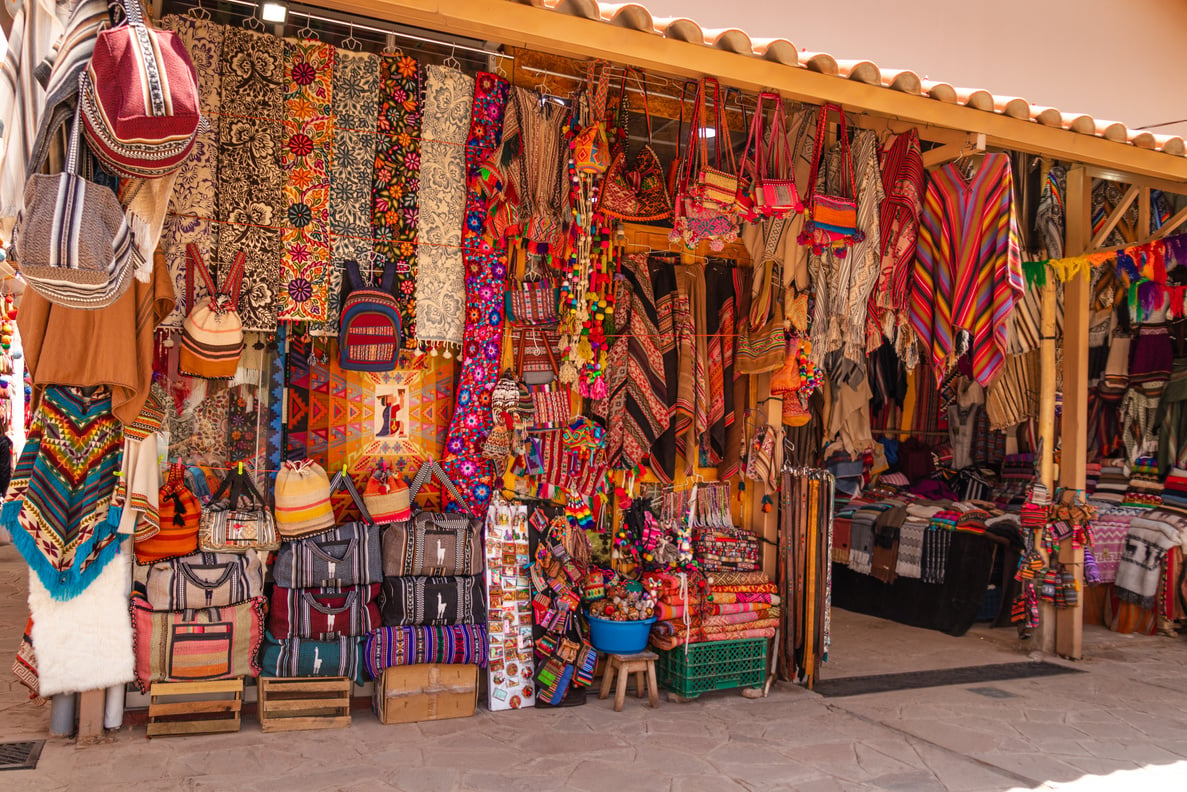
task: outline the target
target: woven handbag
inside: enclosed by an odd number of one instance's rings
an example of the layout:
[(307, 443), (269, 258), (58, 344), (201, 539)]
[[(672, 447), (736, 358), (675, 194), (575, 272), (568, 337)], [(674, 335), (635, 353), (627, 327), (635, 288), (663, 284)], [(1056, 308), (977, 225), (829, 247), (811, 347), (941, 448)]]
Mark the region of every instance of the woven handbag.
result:
[(647, 142), (634, 156), (633, 161), (628, 166), (628, 155), (626, 143), (615, 153), (602, 186), (598, 206), (603, 215), (627, 221), (648, 222), (666, 219), (672, 216), (673, 206), (660, 160), (653, 147), (646, 83), (638, 71), (629, 66), (623, 75), (620, 104), (627, 106), (626, 76), (628, 71), (635, 74), (643, 99), (644, 116), (647, 124)]
[(375, 601), (380, 591), (379, 584), (357, 586), (295, 589), (274, 586), (268, 620), (268, 631), (279, 640), (302, 638), (321, 641), (332, 641), (344, 637), (354, 637), (366, 635), (381, 625), (380, 615)]
[(383, 577), (379, 527), (368, 522), (347, 522), (329, 532), (297, 541), (283, 543), (277, 553), (272, 572), (277, 586), (294, 589), (367, 585), (382, 582)]
[[(843, 256), (848, 247), (862, 240), (865, 235), (858, 229), (857, 196), (854, 170), (845, 114), (840, 106), (832, 103), (823, 105), (819, 112), (815, 143), (808, 187), (808, 216), (798, 240), (801, 245), (809, 247), (818, 255), (826, 248), (833, 248), (839, 256)], [(816, 191), (829, 116), (834, 110), (838, 116), (838, 133), (842, 148), (842, 183), (849, 188), (849, 194), (832, 195), (822, 194)]]
[[(792, 158), (785, 127), (782, 96), (774, 92), (761, 92), (758, 97), (751, 124), (750, 135), (739, 165), (739, 203), (745, 203), (749, 211), (745, 216), (747, 220), (754, 222), (766, 217), (783, 217), (803, 211), (803, 206), (791, 172)], [(773, 104), (773, 116), (769, 137), (764, 130), (764, 105), (768, 100)], [(753, 146), (754, 157), (749, 157)]]
[(197, 551), (200, 520), (202, 510), (198, 500), (185, 484), (184, 466), (179, 463), (172, 463), (166, 475), (166, 479), (158, 494), (158, 513), (160, 528), (157, 533), (146, 539), (135, 541), (134, 550), (137, 563), (151, 564), (164, 559), (186, 556)]
[(527, 350), (527, 331), (523, 331), (519, 340), (518, 361), (521, 380), (526, 388), (532, 404), (532, 412), (531, 425), (535, 428), (551, 428), (564, 425), (572, 415), (571, 392), (570, 387), (560, 381), (558, 365), (551, 344), (547, 342), (540, 342), (544, 349), (549, 368), (544, 372), (548, 381), (540, 382), (543, 376), (533, 376), (534, 382), (529, 381), (530, 374), (525, 361)]
[[(710, 202), (727, 212), (737, 211), (738, 183), (737, 168), (730, 139), (729, 128), (724, 118), (720, 86), (716, 78), (707, 77), (702, 79), (700, 101), (707, 103), (709, 99), (708, 87), (712, 86), (713, 94), (715, 145), (715, 162), (713, 166), (708, 165), (708, 128), (697, 128), (700, 149), (699, 171), (691, 192), (703, 202)], [(723, 148), (727, 155), (727, 162), (723, 162), (722, 154)], [(703, 119), (707, 120), (707, 111)]]
[(126, 22), (98, 33), (93, 53), (80, 80), (82, 91), (81, 105), (86, 137), (93, 152), (119, 175), (145, 178), (161, 177), (179, 168), (192, 150), (201, 119), (196, 71), (180, 39), (174, 33), (147, 26), (138, 0), (123, 0)]
[[(410, 520), (391, 524), (383, 530), (381, 539), (384, 576), (431, 575), (478, 575), (483, 571), (482, 538), (482, 524), (479, 518), (459, 513), (438, 513), (416, 510)], [(431, 460), (424, 463), (410, 486), (410, 494), (414, 501), (422, 486), (434, 475), (442, 484), (455, 503), (464, 504), (464, 499), (438, 462)]]
[(143, 597), (132, 597), (131, 607), (135, 663), (135, 681), (141, 692), (148, 693), (152, 683), (162, 681), (201, 681), (258, 676), (260, 669), (256, 659), (262, 640), (264, 615), (267, 609), (267, 599), (259, 597), (238, 605), (195, 610), (155, 612)]
[(385, 523), (406, 520), (411, 516), (411, 499), (407, 485), (395, 471), (387, 468), (386, 462), (381, 461), (369, 477), (363, 493), (364, 506), (374, 522)]
[(52, 303), (78, 309), (100, 309), (111, 305), (126, 292), (135, 274), (147, 280), (149, 275), (148, 254), (139, 248), (139, 241), (148, 238), (148, 225), (123, 208), (110, 188), (88, 180), (79, 174), (80, 132), (81, 121), (77, 109), (70, 132), (64, 172), (49, 175), (34, 172), (25, 185), (22, 208), (18, 213), (10, 241), (12, 257), (29, 287)]
[(205, 552), (243, 552), (250, 549), (271, 551), (279, 548), (280, 542), (272, 514), (250, 478), (239, 465), (239, 470), (230, 470), (202, 512), (198, 543), (199, 549)]
[(480, 624), (486, 622), (487, 614), (484, 582), (481, 576), (404, 576), (389, 578), (383, 582), (378, 602), (384, 626)]
[(753, 277), (762, 279), (759, 292), (751, 302), (750, 313), (741, 323), (735, 355), (735, 364), (739, 373), (755, 375), (776, 371), (784, 365), (786, 357), (785, 335), (783, 326), (781, 264), (773, 258), (767, 258), (760, 268), (754, 270)]
[(178, 611), (235, 605), (263, 595), (264, 579), (264, 562), (255, 551), (250, 550), (243, 553), (199, 553), (154, 564), (148, 570), (145, 587), (147, 601), (154, 611)]
[(734, 183), (728, 209), (714, 200), (706, 200), (704, 194), (704, 180), (699, 177), (696, 184), (691, 183), (691, 174), (695, 171), (701, 175), (708, 157), (706, 138), (707, 130), (703, 129), (703, 107), (705, 90), (703, 81), (698, 88), (690, 122), (689, 132), (674, 197), (673, 229), (669, 236), (671, 242), (683, 242), (691, 250), (703, 241), (707, 241), (713, 251), (718, 252), (737, 239), (737, 224), (736, 203), (737, 193), (736, 176), (731, 177)]
[[(608, 65), (594, 61), (590, 63), (587, 71), (586, 90), (590, 92), (591, 113), (592, 122), (578, 133), (573, 142), (573, 164), (579, 174), (598, 175), (605, 173), (609, 166), (611, 154), (603, 116), (605, 112), (608, 92)], [(596, 70), (598, 74), (595, 80), (594, 74)]]
[(280, 641), (266, 631), (259, 657), (262, 677), (337, 677), (344, 676), (361, 685), (369, 679), (363, 657), (366, 637), (342, 637), (334, 641), (315, 641), (297, 638)]
[[(178, 368), (182, 374), (210, 379), (229, 379), (235, 376), (244, 345), (244, 336), (237, 308), (246, 257), (242, 250), (236, 253), (230, 272), (224, 276), (221, 290), (216, 284), (195, 243), (186, 245), (187, 258), (186, 281), (188, 301), (192, 307), (183, 322)], [(195, 273), (201, 277), (209, 295), (195, 306), (194, 278)]]

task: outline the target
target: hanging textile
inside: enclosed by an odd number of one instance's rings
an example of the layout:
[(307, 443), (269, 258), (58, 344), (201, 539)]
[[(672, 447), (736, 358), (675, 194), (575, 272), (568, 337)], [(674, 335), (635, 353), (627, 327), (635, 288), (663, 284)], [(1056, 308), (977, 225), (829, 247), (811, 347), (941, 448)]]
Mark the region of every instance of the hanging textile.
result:
[(778, 654), (778, 670), (781, 678), (803, 680), (811, 690), (823, 662), (827, 659), (830, 642), (834, 496), (834, 478), (825, 470), (792, 468), (784, 471), (782, 477), (777, 584), (783, 605)]
[(609, 467), (614, 470), (637, 470), (650, 453), (657, 439), (668, 426), (670, 419), (660, 338), (657, 326), (658, 317), (645, 253), (624, 257), (616, 304), (615, 325), (623, 333), (614, 340), (610, 349), (607, 370), (608, 396), (593, 401), (594, 413), (607, 424), (606, 453)]
[(867, 341), (875, 349), (883, 336), (896, 342), (900, 349), (905, 347), (910, 334), (904, 332), (907, 321), (911, 272), (914, 263), (925, 184), (924, 170), (918, 133), (913, 129), (894, 137), (882, 148), (880, 164), (884, 197), (879, 220), (881, 265), (877, 285), (870, 296)]
[(679, 357), (678, 364), (677, 400), (675, 404), (676, 426), (675, 436), (677, 453), (684, 457), (686, 474), (691, 474), (701, 441), (709, 427), (708, 341), (705, 330), (706, 324), (705, 268), (699, 264), (683, 265), (676, 268), (677, 293), (674, 308), (674, 319)]
[(726, 441), (727, 429), (735, 420), (733, 383), (737, 320), (733, 261), (710, 258), (705, 270), (706, 290), (706, 323), (704, 332), (708, 335), (706, 353), (708, 427), (701, 439), (698, 463), (703, 467), (719, 467), (726, 458)]
[(54, 599), (65, 600), (80, 595), (119, 551), (117, 536), (118, 514), (109, 514), (122, 455), (121, 423), (111, 414), (111, 398), (105, 394), (86, 396), (79, 388), (49, 387), (34, 415), (25, 445), (11, 481), (2, 513), (2, 525), (8, 530), (18, 551)]
[(1003, 366), (1006, 343), (1006, 320), (1023, 286), (1017, 224), (1013, 204), (1013, 181), (1008, 154), (985, 154), (972, 177), (967, 179), (956, 164), (948, 164), (932, 173), (924, 205), (911, 294), (911, 324), (923, 346), (922, 355), (931, 359), (937, 383), (967, 349), (973, 350), (973, 376), (983, 387), (990, 384)]
[(667, 392), (665, 402), (669, 407), (669, 422), (652, 450), (652, 471), (664, 483), (672, 482), (675, 472), (677, 409), (679, 389), (679, 366), (680, 356), (677, 333), (677, 300), (676, 267), (677, 257), (665, 254), (652, 254), (648, 261), (651, 275), (652, 291), (655, 300), (660, 352), (663, 358), (664, 379)]
[(326, 285), (327, 301), (326, 314), (321, 329), (326, 335), (338, 335), (343, 270), (347, 260), (354, 260), (367, 267), (372, 259), (370, 191), (375, 160), (379, 80), (379, 56), (340, 49), (336, 52), (333, 67), (332, 117), (334, 122), (332, 146), (333, 161), (329, 176), (330, 263)]
[(376, 146), (372, 186), (372, 215), (374, 257), (369, 282), (390, 267), (395, 271), (395, 296), (401, 310), (401, 327), (405, 348), (415, 348), (416, 330), (415, 326), (416, 308), (415, 296), (420, 160), (422, 71), (416, 59), (405, 55), (384, 55), (380, 61), (379, 99)]
[(422, 346), (445, 346), (455, 348), (461, 347), (466, 311), (465, 296), (465, 267), (461, 246), (466, 197), (466, 137), (470, 128), (471, 107), (474, 96), (474, 79), (458, 70), (429, 64), (426, 68), (424, 107), (422, 129), (420, 189), (417, 194), (419, 227), (417, 254), (418, 270), (415, 295), (417, 308), (416, 341)]
[(224, 27), (209, 21), (188, 16), (168, 15), (162, 22), (163, 27), (176, 33), (194, 65), (197, 77), (200, 111), (210, 124), (197, 130), (193, 147), (184, 164), (177, 172), (170, 205), (173, 213), (165, 218), (162, 236), (162, 245), (175, 294), (183, 297), (161, 325), (162, 329), (180, 330), (184, 319), (192, 307), (208, 296), (201, 278), (195, 279), (192, 301), (187, 303), (186, 274), (186, 249), (189, 244), (196, 245), (203, 262), (215, 262), (220, 227), (210, 219), (216, 217), (218, 189), (218, 161), (221, 106)]
[(332, 94), (335, 47), (317, 40), (285, 38), (283, 46), (285, 81), (285, 111), (281, 161), (286, 218), (282, 231), (281, 290), (280, 320), (322, 323), (327, 317), (330, 255), (330, 173), (332, 164), (334, 129)]
[(498, 76), (483, 72), (476, 79), (471, 126), (466, 146), (467, 196), (462, 249), (466, 267), (466, 323), (463, 348), (463, 365), (453, 417), (447, 434), (445, 467), (450, 478), (457, 484), (470, 508), (476, 512), (483, 510), (490, 497), (491, 463), (483, 457), (482, 448), (492, 426), (490, 398), (498, 373), (501, 344), (506, 261), (504, 240), (492, 238), (487, 232), (487, 207), (498, 187), (488, 183), (489, 170), (484, 170), (483, 163), (501, 143), (502, 124), (509, 84)]
[[(728, 288), (733, 292), (733, 317), (727, 317), (725, 305), (722, 310), (719, 327), (723, 342), (723, 349), (727, 349), (724, 385), (728, 392), (726, 407), (723, 457), (718, 470), (719, 480), (728, 480), (740, 475), (743, 462), (743, 450), (747, 429), (744, 410), (747, 403), (750, 378), (741, 372), (736, 364), (737, 326), (740, 318), (749, 316), (751, 294), (750, 289), (744, 288), (743, 269), (736, 266), (729, 270), (730, 284)], [(805, 250), (794, 241), (794, 234), (789, 241), (797, 251)]]
[(284, 97), (284, 40), (229, 25), (224, 30), (222, 61), (222, 105), (235, 111), (221, 116), (218, 137), (218, 219), (223, 225), (219, 233), (217, 256), (219, 274), (229, 272), (239, 251), (246, 256), (238, 310), (244, 331), (274, 332), (281, 300), (280, 264), (282, 256), (281, 227), (285, 226), (284, 179), (280, 166), (286, 108)]
[(568, 218), (568, 191), (564, 182), (567, 153), (563, 129), (569, 118), (569, 110), (565, 106), (548, 100), (535, 92), (517, 88), (513, 94), (522, 133), (518, 149), (516, 182), (520, 201), (520, 227), (528, 252), (549, 259), (562, 251), (564, 225)]

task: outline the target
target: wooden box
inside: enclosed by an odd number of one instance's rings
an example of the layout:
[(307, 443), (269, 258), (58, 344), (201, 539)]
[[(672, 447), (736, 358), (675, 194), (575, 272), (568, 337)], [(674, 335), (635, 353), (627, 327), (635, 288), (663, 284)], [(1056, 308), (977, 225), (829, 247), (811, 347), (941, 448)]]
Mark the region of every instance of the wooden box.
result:
[(244, 683), (242, 677), (228, 680), (192, 682), (155, 682), (151, 684), (147, 729), (147, 737), (230, 732), (240, 731)]
[(407, 723), (473, 716), (475, 712), (478, 688), (478, 665), (421, 664), (392, 667), (385, 670), (381, 678), (376, 681), (373, 708), (380, 721), (385, 724)]
[(351, 720), (350, 712), (351, 680), (345, 677), (262, 678), (258, 679), (258, 713), (261, 730), (265, 732), (342, 728), (349, 727)]

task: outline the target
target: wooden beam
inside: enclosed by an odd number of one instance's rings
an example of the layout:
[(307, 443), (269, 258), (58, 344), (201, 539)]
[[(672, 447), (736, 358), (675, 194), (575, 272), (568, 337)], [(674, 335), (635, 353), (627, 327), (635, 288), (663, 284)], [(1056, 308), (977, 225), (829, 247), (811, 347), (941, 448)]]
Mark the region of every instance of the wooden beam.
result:
[(812, 103), (837, 102), (849, 109), (889, 116), (914, 124), (985, 134), (988, 147), (1033, 153), (1182, 183), (1187, 192), (1187, 158), (1043, 125), (1030, 121), (910, 94), (693, 43), (689, 43), (519, 3), (484, 0), (334, 0), (335, 10), (572, 57), (595, 57), (682, 77), (717, 76), (722, 83), (750, 91), (774, 89), (791, 98)]
[(1112, 212), (1107, 218), (1105, 223), (1092, 239), (1090, 246), (1093, 249), (1100, 247), (1113, 231), (1138, 196), (1141, 189), (1136, 185), (1131, 185)]
[[(1065, 285), (1064, 299), (1065, 313), (1063, 347), (1063, 389), (1061, 483), (1065, 489), (1083, 493), (1086, 483), (1088, 408), (1088, 330), (1090, 314), (1090, 275), (1082, 273)], [(1073, 167), (1068, 172), (1065, 205), (1065, 255), (1080, 255), (1088, 250), (1087, 240), (1091, 231), (1091, 178), (1083, 167)], [(1056, 615), (1055, 649), (1061, 655), (1075, 659), (1082, 657), (1083, 598), (1083, 549), (1075, 550), (1067, 542), (1061, 548), (1059, 561), (1075, 575), (1081, 594), (1077, 607), (1060, 609)]]
[(1187, 221), (1187, 205), (1175, 214), (1152, 235), (1152, 239), (1162, 239), (1168, 236), (1181, 226)]
[(926, 169), (931, 169), (942, 165), (958, 158), (965, 147), (963, 143), (949, 143), (923, 152), (922, 157), (923, 164)]
[(1152, 227), (1151, 218), (1151, 188), (1147, 187), (1143, 187), (1139, 195), (1138, 206), (1139, 206), (1138, 217), (1138, 235), (1143, 237), (1149, 235)]
[(1187, 195), (1187, 185), (1177, 182), (1165, 179), (1128, 173), (1112, 168), (1099, 167), (1090, 165), (1085, 167), (1086, 174), (1091, 178), (1106, 180), (1155, 189), (1168, 193), (1182, 195)]

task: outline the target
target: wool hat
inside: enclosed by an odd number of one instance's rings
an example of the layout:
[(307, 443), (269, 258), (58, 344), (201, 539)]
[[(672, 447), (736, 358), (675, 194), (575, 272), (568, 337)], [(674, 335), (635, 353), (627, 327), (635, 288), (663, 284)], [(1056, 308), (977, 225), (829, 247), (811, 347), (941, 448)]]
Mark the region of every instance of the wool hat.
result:
[(275, 486), (275, 515), (277, 530), (282, 539), (290, 540), (304, 537), (332, 528), (335, 521), (330, 499), (330, 482), (325, 470), (313, 460), (306, 459), (293, 462), (286, 462), (278, 473)]

